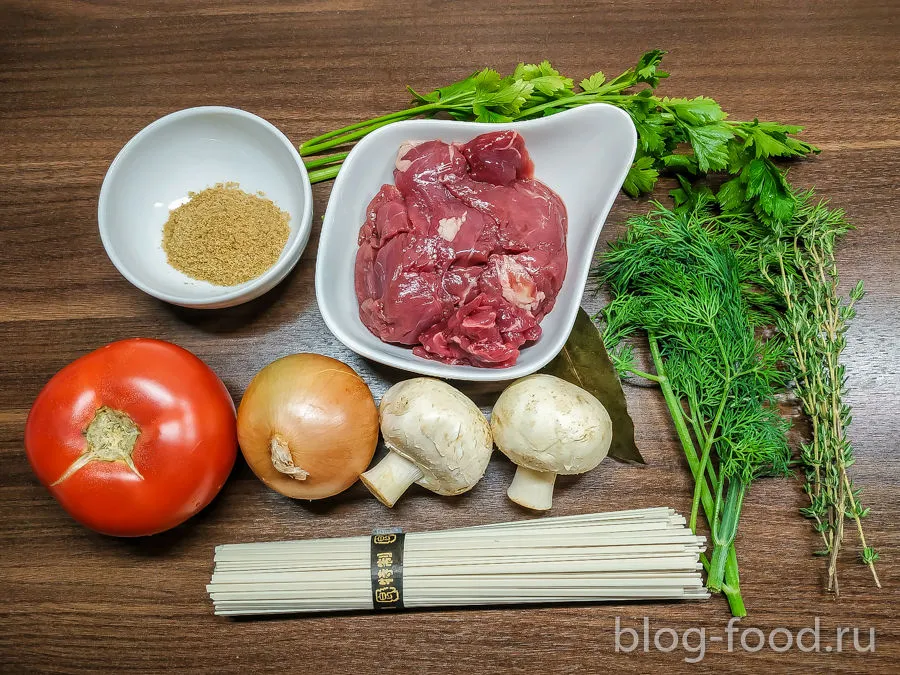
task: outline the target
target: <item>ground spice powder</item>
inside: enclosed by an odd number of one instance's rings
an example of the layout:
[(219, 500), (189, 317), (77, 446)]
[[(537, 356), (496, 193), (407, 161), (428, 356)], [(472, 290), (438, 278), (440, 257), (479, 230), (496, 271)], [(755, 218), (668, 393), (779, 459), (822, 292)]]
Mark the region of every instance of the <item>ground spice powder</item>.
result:
[(245, 282), (258, 277), (277, 261), (289, 237), (289, 214), (282, 210), (269, 199), (245, 192), (235, 183), (221, 183), (197, 193), (189, 193), (191, 200), (172, 211), (163, 229), (163, 247), (169, 264), (190, 277), (221, 286), (229, 286)]

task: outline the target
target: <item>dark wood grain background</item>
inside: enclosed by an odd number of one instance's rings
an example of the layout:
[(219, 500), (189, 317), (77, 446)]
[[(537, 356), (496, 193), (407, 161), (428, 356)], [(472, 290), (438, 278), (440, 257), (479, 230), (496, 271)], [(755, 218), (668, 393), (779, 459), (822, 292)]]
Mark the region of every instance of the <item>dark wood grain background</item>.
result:
[[(219, 499), (188, 524), (146, 541), (114, 540), (75, 525), (37, 483), (25, 460), (21, 439), (27, 411), (46, 379), (69, 361), (113, 340), (140, 335), (175, 341), (209, 362), (238, 401), (254, 372), (278, 356), (309, 349), (341, 358), (363, 373), (378, 398), (390, 379), (337, 343), (323, 325), (314, 300), (313, 279), (318, 227), (297, 270), (279, 287), (257, 301), (228, 311), (200, 312), (169, 307), (141, 293), (120, 277), (102, 251), (95, 217), (101, 178), (120, 147), (145, 124), (176, 109), (205, 104), (234, 105), (264, 116), (296, 142), (335, 127), (397, 109), (406, 103), (405, 83), (424, 91), (488, 65), (507, 71), (519, 61), (549, 59), (566, 74), (619, 73), (650, 47), (668, 48), (666, 95), (712, 95), (736, 118), (768, 118), (803, 124), (823, 155), (792, 168), (792, 181), (817, 186), (859, 226), (843, 243), (838, 259), (846, 282), (864, 278), (869, 291), (849, 334), (846, 353), (857, 462), (852, 472), (873, 512), (867, 522), (870, 540), (881, 549), (883, 590), (874, 590), (848, 539), (839, 601), (821, 591), (823, 562), (811, 557), (817, 540), (797, 510), (805, 503), (798, 481), (760, 481), (747, 498), (738, 543), (744, 593), (750, 612), (741, 627), (801, 629), (821, 617), (821, 653), (728, 653), (724, 644), (710, 644), (703, 664), (731, 672), (897, 671), (900, 643), (896, 619), (900, 410), (900, 298), (898, 76), (897, 2), (530, 2), (500, 7), (484, 2), (140, 2), (71, 2), (67, 0), (3, 0), (0, 4), (0, 668), (6, 672), (100, 670), (335, 673), (452, 672), (582, 673), (687, 669), (686, 651), (615, 653), (614, 622), (637, 628), (646, 615), (652, 629), (697, 627), (721, 636), (729, 615), (721, 597), (700, 603), (421, 612), (389, 617), (361, 615), (254, 621), (216, 619), (204, 591), (216, 543), (359, 534), (387, 524), (418, 530), (522, 518), (504, 496), (512, 465), (496, 455), (483, 482), (463, 498), (441, 499), (416, 487), (390, 512), (357, 486), (338, 498), (308, 505), (284, 499), (257, 482), (241, 459)], [(559, 485), (554, 514), (662, 505), (689, 508), (690, 482), (661, 399), (653, 389), (626, 388), (647, 469), (605, 462), (597, 471)], [(839, 626), (876, 629), (875, 653), (824, 653)], [(598, 245), (622, 233), (625, 218), (648, 207), (620, 196)], [(320, 223), (330, 186), (315, 187), (315, 224)]]

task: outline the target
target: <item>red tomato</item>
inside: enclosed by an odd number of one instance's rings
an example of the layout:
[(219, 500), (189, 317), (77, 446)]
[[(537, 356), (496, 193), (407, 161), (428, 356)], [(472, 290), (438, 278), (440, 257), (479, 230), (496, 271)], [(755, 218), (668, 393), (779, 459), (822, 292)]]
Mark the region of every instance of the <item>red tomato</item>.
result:
[(237, 448), (235, 410), (229, 393), (214, 372), (193, 354), (171, 343), (141, 338), (115, 342), (82, 357), (63, 368), (41, 390), (27, 418), (25, 433), (26, 452), (35, 474), (67, 512), (83, 525), (105, 534), (119, 536), (140, 536), (163, 532), (183, 522), (208, 505), (222, 487), (235, 462)]

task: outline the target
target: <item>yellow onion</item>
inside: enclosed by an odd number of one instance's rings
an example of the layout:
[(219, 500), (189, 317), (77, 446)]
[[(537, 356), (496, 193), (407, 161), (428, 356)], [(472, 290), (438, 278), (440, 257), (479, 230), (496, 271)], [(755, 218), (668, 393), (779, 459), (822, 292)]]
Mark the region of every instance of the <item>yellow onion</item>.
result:
[(255, 376), (243, 397), (238, 410), (238, 438), (242, 452), (250, 468), (266, 485), (284, 495), (298, 499), (320, 499), (340, 493), (352, 485), (370, 463), (377, 445), (379, 429), (378, 412), (369, 388), (353, 369), (339, 361), (319, 354), (302, 353), (278, 359), (264, 368)]

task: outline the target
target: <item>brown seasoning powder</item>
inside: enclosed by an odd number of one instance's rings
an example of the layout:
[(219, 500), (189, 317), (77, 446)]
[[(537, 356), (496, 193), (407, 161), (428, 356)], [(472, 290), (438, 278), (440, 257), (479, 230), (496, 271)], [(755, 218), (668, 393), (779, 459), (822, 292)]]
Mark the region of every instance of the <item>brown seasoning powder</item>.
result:
[(172, 211), (164, 226), (162, 245), (170, 265), (190, 277), (221, 286), (232, 286), (258, 277), (277, 261), (289, 237), (289, 214), (281, 210), (271, 200), (239, 190), (237, 182), (221, 183), (197, 193), (189, 193), (190, 201)]

